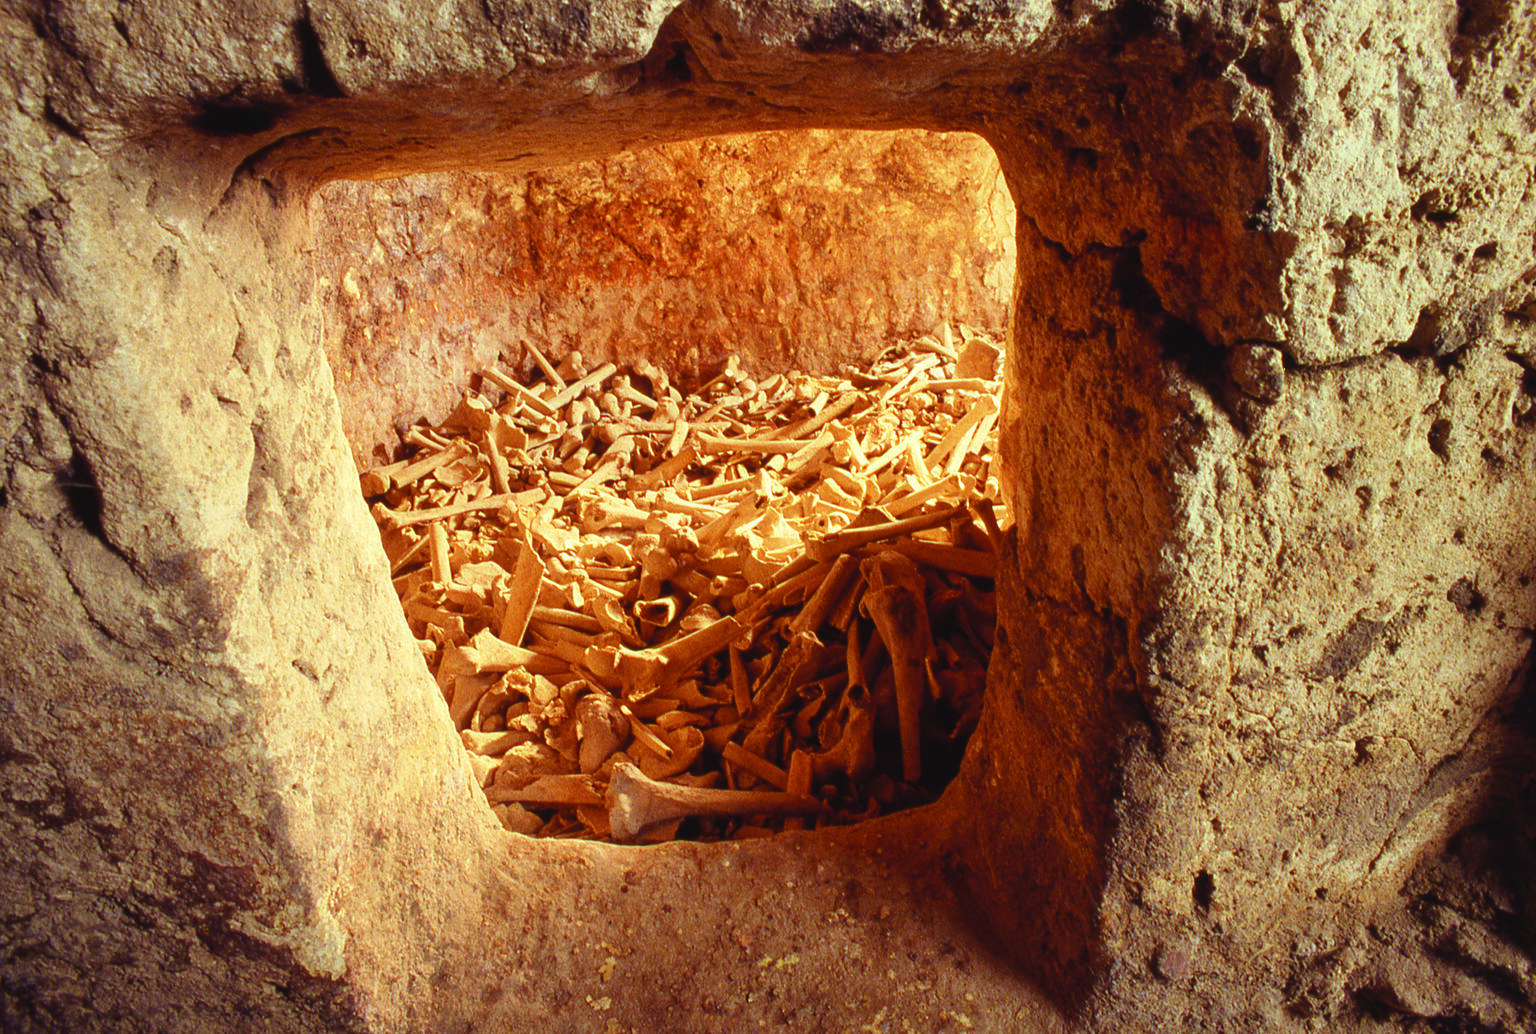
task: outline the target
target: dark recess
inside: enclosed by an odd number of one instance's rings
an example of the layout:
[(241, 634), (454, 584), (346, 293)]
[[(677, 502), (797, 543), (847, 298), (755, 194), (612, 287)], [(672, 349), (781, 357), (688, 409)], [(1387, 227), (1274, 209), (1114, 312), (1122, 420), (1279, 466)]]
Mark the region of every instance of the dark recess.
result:
[(1407, 341), (1391, 347), (1390, 351), (1409, 361), (1431, 357), (1440, 371), (1445, 374), (1458, 362), (1461, 354), (1468, 345), (1488, 333), (1501, 307), (1502, 295), (1497, 294), (1449, 315), (1433, 304), (1424, 307)]
[(1463, 577), (1453, 584), (1447, 592), (1446, 597), (1464, 617), (1471, 619), (1481, 614), (1488, 601), (1485, 595), (1478, 590), (1469, 578)]
[(1075, 169), (1085, 170), (1089, 172), (1097, 171), (1101, 156), (1099, 151), (1085, 147), (1069, 147), (1067, 151), (1068, 163)]
[(1450, 459), (1450, 421), (1446, 419), (1442, 418), (1430, 425), (1430, 451), (1442, 459)]
[(1459, 214), (1455, 209), (1446, 204), (1445, 200), (1432, 191), (1420, 197), (1410, 208), (1410, 216), (1416, 220), (1427, 221), (1439, 227), (1459, 222)]
[(1195, 875), (1192, 890), (1192, 898), (1196, 908), (1202, 911), (1208, 911), (1213, 901), (1215, 886), (1214, 876), (1207, 871), (1203, 870)]
[(1145, 231), (1138, 231), (1124, 239), (1124, 247), (1118, 249), (1111, 272), (1111, 284), (1122, 307), (1146, 315), (1154, 315), (1163, 312), (1161, 299), (1145, 276), (1139, 246), (1146, 237)]
[(693, 83), (704, 70), (674, 12), (663, 24), (649, 52), (640, 60), (618, 69), (621, 79), (634, 81), (627, 91), (632, 97), (659, 90), (665, 91)]
[(101, 492), (87, 461), (83, 455), (77, 451), (73, 456), (68, 471), (57, 476), (57, 482), (72, 515), (79, 524), (98, 538), (105, 538), (101, 522), (103, 506)]
[(1428, 433), (1428, 443), (1432, 451), (1443, 460), (1449, 460), (1449, 452), (1448, 441), (1451, 429), (1451, 421), (1442, 418), (1434, 421), (1431, 426)]
[(679, 84), (691, 82), (694, 77), (689, 60), (689, 48), (684, 45), (678, 45), (671, 56), (663, 66), (664, 77), (670, 82)]
[(1251, 161), (1257, 161), (1262, 158), (1266, 150), (1266, 141), (1260, 126), (1250, 122), (1235, 123), (1232, 129), (1232, 136), (1242, 156)]
[(293, 24), (293, 31), (299, 47), (301, 81), (298, 85), (301, 92), (328, 98), (340, 98), (345, 96), (324, 53), (320, 38), (309, 16), (306, 7), (305, 16)]
[(278, 106), (226, 100), (202, 102), (197, 113), (190, 120), (191, 127), (206, 135), (223, 138), (255, 135), (272, 129), (283, 109)]
[(45, 100), (44, 107), (44, 118), (51, 125), (72, 138), (81, 141), (85, 141), (85, 135), (79, 126), (58, 111), (51, 98)]
[(1517, 352), (1506, 352), (1506, 358), (1522, 368), (1522, 374), (1520, 384), (1522, 393), (1527, 396), (1536, 397), (1536, 361), (1531, 360)]
[(1166, 23), (1167, 17), (1162, 11), (1159, 4), (1150, 0), (1133, 0), (1113, 8), (1111, 15), (1112, 23), (1124, 41), (1155, 35), (1160, 26), (1160, 22)]
[(1207, 387), (1218, 401), (1226, 402), (1233, 388), (1227, 365), (1228, 351), (1211, 343), (1193, 324), (1169, 316), (1156, 336), (1164, 357), (1177, 363), (1186, 375)]
[(1456, 32), (1459, 37), (1481, 38), (1497, 34), (1509, 20), (1512, 6), (1507, 0), (1459, 0), (1457, 5), (1458, 17)]

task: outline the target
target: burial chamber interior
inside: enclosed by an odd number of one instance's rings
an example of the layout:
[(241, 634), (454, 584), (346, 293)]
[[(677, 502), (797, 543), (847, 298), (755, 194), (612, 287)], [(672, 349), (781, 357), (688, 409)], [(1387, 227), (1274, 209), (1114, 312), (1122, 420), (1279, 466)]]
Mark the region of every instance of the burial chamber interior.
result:
[[(1100, 1009), (1105, 1029), (1167, 1029), (1196, 1012), (1215, 1029), (1289, 1023), (1345, 979), (1330, 960), (1476, 797), (1486, 722), (1528, 649), (1531, 463), (1519, 319), (1470, 314), (1469, 292), (1516, 280), (1527, 249), (1483, 244), (1494, 214), (1420, 218), (1412, 201), (1460, 175), (1425, 163), (1405, 204), (1383, 204), (1389, 247), (1328, 236), (1276, 185), (1287, 131), (1310, 124), (1243, 86), (1289, 75), (1284, 40), (1248, 49), (1201, 22), (1159, 19), (1139, 5), (1066, 23), (1036, 49), (970, 23), (922, 28), (934, 50), (881, 50), (880, 35), (919, 29), (840, 16), (792, 39), (700, 5), (615, 59), (557, 32), (536, 46), (573, 48), (508, 80), (474, 44), (463, 68), (426, 67), (450, 53), (323, 21), (306, 40), (298, 103), (139, 79), (107, 121), (134, 143), (104, 160), (79, 139), (99, 129), (63, 90), (35, 116), (49, 152), (98, 170), (64, 210), (37, 200), (34, 350), (18, 367), (35, 402), (28, 458), (6, 488), (18, 603), (3, 614), (16, 641), (40, 635), (60, 650), (5, 658), (20, 730), (7, 759), (46, 758), (69, 779), (21, 822), (53, 861), (56, 954), (110, 993), (34, 992), (84, 1016), (103, 998), (153, 1010), (164, 1026), (259, 1014), (277, 1027), (703, 1029), (745, 1025), (1053, 1028), (1063, 1012)], [(994, 148), (1020, 210), (1003, 442), (1017, 522), (1005, 545), (989, 702), (960, 772), (940, 804), (845, 828), (738, 843), (632, 847), (508, 837), (488, 812), (401, 613), (353, 474), (408, 400), (348, 442), (347, 386), (367, 382), (332, 336), (309, 205), (324, 183), (493, 164), (520, 171), (708, 133), (811, 126), (974, 130)], [(1378, 258), (1417, 250), (1430, 279), (1383, 287)], [(76, 715), (77, 741), (50, 741), (45, 709)], [(103, 871), (127, 889), (99, 893)]]
[[(841, 822), (930, 800), (951, 780), (980, 711), (995, 618), (995, 552), (1010, 525), (995, 444), (999, 365), (1014, 271), (1012, 202), (992, 151), (967, 133), (793, 131), (694, 141), (521, 176), (441, 174), (379, 184), (332, 183), (312, 200), (327, 346), (346, 426), (407, 616), (498, 816), (509, 829), (609, 838), (603, 794), (617, 762), (719, 790), (759, 779), (727, 758), (751, 765), (782, 791), (791, 773), (843, 798), (837, 811), (790, 824)], [(637, 672), (644, 655), (713, 625), (754, 634), (706, 653), (697, 670)], [(893, 534), (816, 568), (812, 542), (863, 524), (942, 520), (922, 539)], [(912, 721), (899, 729), (889, 629), (926, 652)], [(551, 414), (504, 377), (568, 398), (567, 382), (616, 359), (620, 366)], [(796, 575), (814, 580), (753, 620), (754, 601)], [(692, 817), (682, 835), (718, 837), (747, 821)], [(783, 720), (756, 713), (778, 680), (788, 687)], [(466, 399), (497, 408), (480, 431), (461, 424)], [(881, 571), (905, 580), (877, 597), (866, 586), (882, 549)], [(489, 649), (523, 671), (478, 675)], [(792, 745), (751, 729), (784, 724)], [(476, 507), (449, 517), (426, 515), (442, 504)], [(454, 545), (429, 565), (433, 534)], [(813, 596), (828, 624), (809, 628)], [(490, 578), (470, 599), (463, 578)], [(530, 812), (551, 794), (571, 801)], [(768, 438), (800, 440), (771, 454)], [(878, 378), (867, 367), (894, 354)]]
[[(920, 131), (793, 130), (694, 140), (512, 175), (471, 170), (371, 181), (333, 180), (309, 196), (310, 260), (320, 302), (320, 331), (353, 460), (361, 472), (401, 460), (401, 438), (447, 416), (487, 366), (527, 381), (539, 375), (525, 340), (554, 364), (578, 350), (586, 363), (652, 361), (682, 385), (717, 381), (728, 355), (746, 376), (840, 372), (923, 338), (951, 355), (974, 340), (987, 352), (1006, 342), (1017, 262), (1013, 198), (990, 144), (973, 134)], [(682, 868), (720, 864), (725, 879), (688, 909), (729, 931), (737, 951), (763, 936), (751, 921), (733, 929), (733, 903), (776, 886), (796, 911), (824, 898), (839, 922), (913, 925), (907, 959), (929, 974), (906, 981), (889, 968), (886, 1007), (928, 1010), (941, 1026), (970, 1023), (966, 1009), (1003, 1010), (1028, 1023), (1050, 1025), (1054, 1011), (1023, 984), (1009, 990), (967, 976), (972, 965), (1010, 967), (1016, 929), (997, 940), (984, 895), (948, 874), (976, 846), (976, 813), (999, 809), (994, 768), (1021, 764), (995, 730), (983, 755), (968, 750), (964, 777), (934, 805), (856, 826), (777, 836), (773, 848), (743, 840), (722, 856), (676, 856), (657, 849), (588, 844), (602, 868), (622, 871), (621, 894), (640, 882), (674, 886)], [(661, 931), (680, 921), (676, 907), (620, 898), (626, 936), (651, 925), (655, 943), (621, 949), (600, 938), (585, 946), (614, 959), (663, 951)], [(524, 881), (572, 863), (567, 844), (522, 841), (509, 848)], [(756, 978), (771, 999), (776, 976), (791, 977), (808, 944), (791, 929), (785, 945), (755, 957)], [(1091, 858), (1067, 860), (1053, 896), (1079, 910), (1099, 878)], [(982, 399), (968, 393), (957, 408), (941, 394), (912, 400), (911, 406), (950, 408), (949, 424)], [(1002, 469), (995, 462), (978, 468), (980, 491), (1003, 504)], [(507, 857), (508, 844), (483, 834), (459, 849)], [(430, 692), (429, 720), (444, 725), (452, 693)], [(960, 958), (959, 971), (932, 976), (934, 943), (941, 957)], [(865, 957), (868, 945), (845, 943), (836, 971)], [(1065, 920), (1079, 951), (1087, 951), (1082, 912)], [(410, 650), (408, 677), (431, 685), (418, 651)], [(1045, 972), (1082, 970), (1081, 960), (1055, 960)], [(946, 983), (933, 1006), (915, 1004)]]
[[(1018, 530), (1010, 529), (999, 581), (1000, 642), (1012, 634), (1027, 642), (996, 651), (984, 712), (958, 777), (937, 804), (858, 825), (730, 845), (638, 849), (588, 844), (576, 858), (633, 877), (677, 887), (681, 870), (704, 865), (715, 875), (688, 918), (763, 939), (757, 901), (742, 914), (741, 899), (774, 885), (796, 913), (825, 900), (831, 916), (872, 915), (883, 939), (897, 929), (926, 946), (907, 958), (929, 972), (934, 953), (966, 959), (957, 971), (942, 965), (940, 1003), (982, 993), (957, 989), (977, 963), (1025, 975), (986, 985), (987, 1008), (1054, 1023), (1032, 988), (1036, 981), (1076, 1008), (1094, 979), (1099, 905), (1115, 775), (1113, 757), (1133, 681), (1129, 639), (1079, 594), (1126, 593), (1145, 557), (1084, 564), (1068, 542), (1122, 537), (1125, 490), (1141, 470), (1157, 470), (1156, 443), (1120, 384), (1141, 379), (1133, 394), (1156, 396), (1157, 370), (1182, 325), (1160, 312), (1132, 250), (1091, 255), (1077, 270), (1058, 262), (1031, 220), (1015, 225), (991, 144), (964, 134), (796, 132), (698, 141), (500, 181), (469, 173), (372, 184), (334, 182), (310, 197), (317, 246), (309, 255), (325, 310), (322, 326), (342, 415), (358, 468), (391, 459), (406, 416), (447, 413), (474, 369), (500, 360), (533, 369), (510, 341), (530, 331), (552, 359), (574, 346), (598, 360), (646, 350), (695, 383), (716, 372), (723, 350), (733, 349), (762, 377), (796, 366), (823, 370), (954, 319), (999, 326), (1014, 295), (1030, 314), (1008, 328), (1010, 353), (1029, 341), (1029, 360), (1007, 380), (1003, 436), (1020, 443), (1020, 426), (1053, 424), (1081, 405), (1110, 414), (1112, 443), (1071, 430), (1029, 460), (1035, 479), (1069, 453), (1089, 465), (1048, 475), (1056, 500), (1033, 500), (1027, 548), (1042, 549), (1051, 528), (1081, 524), (1047, 548), (1072, 588), (1061, 603), (1017, 592)], [(514, 859), (520, 883), (538, 885), (540, 871), (570, 866), (572, 844), (505, 843), (483, 831), (452, 850)], [(1077, 356), (1065, 385), (1045, 382), (1061, 307), (1111, 308), (1110, 329), (1066, 330)], [(1029, 172), (1039, 210), (1062, 226), (1106, 199), (1042, 193), (1052, 176)], [(677, 921), (673, 904), (660, 913), (622, 897), (622, 920), (657, 930)], [(840, 975), (868, 949), (840, 936), (821, 948)], [(917, 1007), (934, 978), (894, 979), (895, 1008)], [(425, 710), (442, 726), (444, 701), (409, 646), (407, 668), (428, 687)], [(768, 964), (805, 956), (805, 938), (779, 929)], [(1028, 672), (1059, 652), (1069, 670), (1042, 688)], [(563, 259), (549, 242), (569, 221), (578, 257)], [(1020, 183), (1022, 141), (1013, 140), (1011, 192)], [(1033, 388), (1056, 400), (1023, 418)], [(719, 313), (741, 296), (759, 303), (748, 312)], [(884, 244), (866, 225), (885, 206)], [(1073, 167), (1098, 160), (1081, 148), (1066, 158)], [(1156, 536), (1158, 517), (1144, 518), (1138, 537)], [(618, 238), (617, 256), (591, 240)], [(863, 246), (886, 262), (858, 261)], [(851, 941), (871, 933), (855, 923)]]

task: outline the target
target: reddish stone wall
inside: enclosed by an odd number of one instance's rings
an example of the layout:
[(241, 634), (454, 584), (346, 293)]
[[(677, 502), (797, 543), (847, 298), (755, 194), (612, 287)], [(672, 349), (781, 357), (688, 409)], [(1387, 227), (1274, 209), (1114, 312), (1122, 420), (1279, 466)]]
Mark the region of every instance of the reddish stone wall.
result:
[(683, 375), (714, 371), (732, 351), (759, 373), (786, 368), (832, 370), (950, 321), (1002, 328), (1013, 281), (1013, 205), (991, 147), (971, 133), (806, 131), (709, 137), (523, 175), (476, 172), (429, 174), (373, 183), (338, 181), (321, 190), (310, 207), (319, 251), (326, 348), (337, 382), (345, 429), (360, 465), (395, 442), (394, 421), (445, 416), (469, 372), (499, 358), (523, 362), (522, 341), (556, 355), (575, 347), (593, 358), (649, 354)]

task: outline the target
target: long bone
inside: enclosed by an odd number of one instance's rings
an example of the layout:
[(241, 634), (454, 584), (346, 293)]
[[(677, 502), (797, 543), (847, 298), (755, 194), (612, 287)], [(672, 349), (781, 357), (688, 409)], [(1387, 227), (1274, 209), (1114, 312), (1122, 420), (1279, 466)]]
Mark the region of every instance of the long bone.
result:
[(843, 705), (848, 715), (840, 738), (836, 745), (826, 751), (809, 755), (814, 783), (823, 783), (835, 774), (842, 774), (855, 784), (861, 782), (873, 772), (876, 761), (874, 745), (874, 709), (867, 692), (862, 686), (851, 686), (846, 692)]
[(931, 631), (928, 624), (923, 577), (911, 561), (898, 553), (886, 552), (862, 561), (861, 570), (869, 586), (862, 605), (875, 624), (890, 656), (895, 683), (904, 780), (914, 784), (921, 778), (920, 731), (919, 719), (926, 682), (925, 660), (929, 649)]
[(614, 838), (621, 841), (634, 840), (648, 828), (661, 822), (690, 817), (723, 817), (753, 815), (802, 815), (826, 813), (830, 810), (823, 802), (809, 797), (801, 797), (777, 791), (745, 791), (690, 787), (656, 781), (647, 777), (634, 765), (622, 762), (613, 766), (606, 797), (610, 825)]

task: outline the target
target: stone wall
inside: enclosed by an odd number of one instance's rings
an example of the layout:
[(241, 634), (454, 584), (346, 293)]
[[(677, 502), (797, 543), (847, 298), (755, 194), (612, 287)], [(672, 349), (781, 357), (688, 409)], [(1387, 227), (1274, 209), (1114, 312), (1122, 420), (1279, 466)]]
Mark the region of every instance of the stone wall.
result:
[(974, 135), (911, 131), (854, 133), (811, 129), (685, 141), (571, 166), (512, 176), (489, 172), (432, 174), (376, 183), (336, 181), (312, 199), (326, 353), (336, 377), (344, 427), (360, 458), (397, 445), (396, 423), (445, 418), (476, 365), (503, 361), (532, 373), (524, 341), (553, 356), (576, 348), (593, 361), (648, 355), (681, 377), (712, 376), (734, 352), (754, 376), (790, 367), (828, 373), (959, 320), (999, 331), (1005, 325), (1014, 272), (1012, 201), (991, 147)]
[[(1473, 846), (1497, 829), (1515, 860), (1532, 845), (1528, 819), (1484, 815), (1531, 797), (1522, 681), (1533, 611), (1533, 375), (1536, 368), (1535, 20), (1529, 4), (881, 4), (208, 4), (185, 10), (34, 1), (6, 8), (0, 139), (0, 432), (5, 461), (0, 511), (0, 865), (0, 1018), (14, 1030), (803, 1029), (1382, 1030), (1419, 1021), (1514, 1029), (1531, 1023), (1531, 888), (1481, 876)], [(718, 133), (826, 127), (976, 132), (995, 150), (1018, 209), (1018, 275), (1003, 433), (1015, 509), (987, 707), (960, 776), (937, 805), (837, 832), (653, 849), (529, 841), (503, 833), (482, 803), (387, 583), (385, 562), (359, 495), (323, 340), (325, 260), (309, 212), (325, 182), (492, 167), (514, 174)]]

